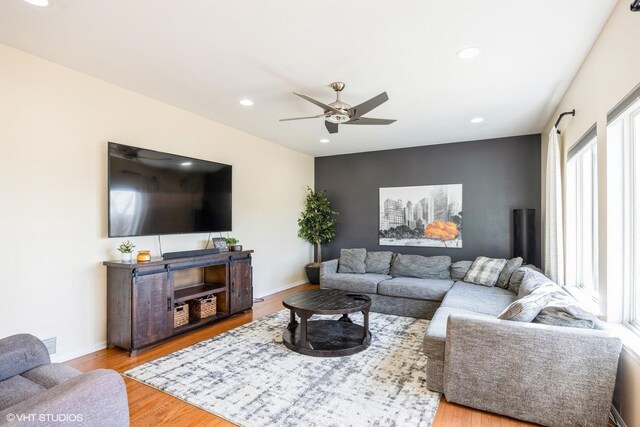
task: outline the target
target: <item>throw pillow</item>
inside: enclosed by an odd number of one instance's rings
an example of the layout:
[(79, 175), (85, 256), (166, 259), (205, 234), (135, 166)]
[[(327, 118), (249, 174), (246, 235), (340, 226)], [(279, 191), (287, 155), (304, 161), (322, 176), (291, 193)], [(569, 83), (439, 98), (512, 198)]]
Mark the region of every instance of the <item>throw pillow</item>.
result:
[(551, 293), (551, 297), (547, 304), (543, 307), (535, 318), (534, 322), (549, 325), (590, 329), (600, 329), (600, 320), (593, 314), (579, 305), (576, 300), (563, 290)]
[(450, 274), (451, 258), (448, 256), (437, 256), (427, 257), (416, 255), (407, 255), (397, 254), (393, 260), (391, 268), (391, 275), (394, 277), (413, 277), (431, 279), (450, 279)]
[(540, 272), (543, 272), (535, 266), (530, 264), (523, 266), (516, 269), (511, 276), (509, 282), (508, 289), (517, 294), (519, 293), (519, 289), (520, 287), (526, 271), (528, 269)]
[(523, 260), (521, 257), (511, 258), (513, 259), (508, 260), (500, 275), (496, 284), (496, 286), (505, 289), (507, 289), (509, 285), (509, 281), (514, 271), (522, 265)]
[(459, 261), (452, 264), (450, 270), (451, 280), (457, 280), (462, 281), (467, 273), (471, 267), (474, 261)]
[(393, 252), (387, 251), (382, 251), (378, 252), (367, 252), (365, 260), (365, 272), (368, 273), (383, 274), (388, 275), (390, 270), (391, 262), (393, 256)]
[(464, 278), (465, 282), (491, 287), (495, 285), (501, 272), (507, 261), (504, 259), (495, 259), (484, 257), (478, 257), (474, 262)]
[(529, 322), (533, 321), (541, 310), (550, 299), (550, 293), (533, 293), (515, 301), (508, 306), (503, 312), (498, 315), (497, 319), (525, 322)]
[(362, 274), (365, 273), (365, 267), (366, 249), (357, 248), (359, 249), (341, 249), (341, 253), (340, 255), (338, 273), (358, 273)]
[(523, 279), (518, 292), (518, 298), (521, 298), (530, 294), (537, 289), (544, 285), (549, 284), (554, 284), (554, 282), (542, 273), (528, 268), (525, 270)]

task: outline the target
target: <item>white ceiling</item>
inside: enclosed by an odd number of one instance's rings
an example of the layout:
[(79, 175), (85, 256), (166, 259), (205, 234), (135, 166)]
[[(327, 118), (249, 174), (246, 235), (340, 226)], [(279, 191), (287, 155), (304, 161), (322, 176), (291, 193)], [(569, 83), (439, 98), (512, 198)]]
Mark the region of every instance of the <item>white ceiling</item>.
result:
[[(614, 7), (616, 0), (393, 0), (310, 1), (290, 0), (251, 1), (175, 0), (51, 0), (48, 8), (39, 8), (18, 0), (0, 0), (0, 42), (313, 156), (356, 152), (535, 133), (542, 131)], [(321, 119), (281, 123), (277, 119), (320, 114), (321, 109), (291, 94), (294, 90), (328, 103), (335, 99), (328, 83), (337, 80), (347, 82), (341, 98), (353, 106), (386, 90), (391, 100), (366, 116), (399, 120), (388, 126), (340, 126), (340, 133), (329, 136)], [(468, 45), (482, 48), (479, 58), (461, 61), (455, 53)], [(253, 107), (241, 107), (239, 100), (246, 97), (256, 101)], [(482, 124), (470, 124), (469, 119), (478, 116), (486, 118)], [(318, 143), (325, 136), (332, 140), (327, 144)]]

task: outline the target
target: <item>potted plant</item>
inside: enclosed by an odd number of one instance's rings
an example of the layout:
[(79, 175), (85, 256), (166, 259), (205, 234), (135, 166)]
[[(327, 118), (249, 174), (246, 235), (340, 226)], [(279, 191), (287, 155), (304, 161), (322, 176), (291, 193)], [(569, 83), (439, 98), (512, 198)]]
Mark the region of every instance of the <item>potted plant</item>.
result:
[(241, 251), (242, 249), (242, 245), (239, 245), (239, 239), (238, 239), (234, 237), (228, 237), (225, 239), (228, 246), (228, 250), (231, 251)]
[(305, 200), (304, 209), (298, 221), (299, 230), (298, 236), (316, 246), (316, 253), (315, 262), (306, 265), (306, 271), (309, 282), (315, 284), (319, 283), (321, 256), (321, 245), (331, 242), (335, 236), (335, 219), (332, 217), (339, 213), (334, 211), (331, 208), (329, 199), (325, 196), (326, 190), (322, 190), (317, 192), (307, 186), (308, 193)]
[(120, 252), (121, 252), (121, 260), (124, 262), (131, 262), (132, 258), (133, 248), (134, 250), (135, 246), (134, 244), (128, 240), (124, 240), (116, 249)]

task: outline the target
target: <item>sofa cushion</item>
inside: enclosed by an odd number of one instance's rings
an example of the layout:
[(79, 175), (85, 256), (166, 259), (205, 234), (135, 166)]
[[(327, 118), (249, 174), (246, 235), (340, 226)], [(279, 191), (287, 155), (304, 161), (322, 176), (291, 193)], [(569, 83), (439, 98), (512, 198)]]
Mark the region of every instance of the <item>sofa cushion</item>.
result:
[(413, 299), (437, 301), (441, 301), (452, 286), (454, 282), (451, 280), (429, 279), (425, 279), (405, 277), (398, 277), (381, 282), (378, 286), (378, 294), (383, 295)]
[(506, 263), (506, 259), (494, 259), (480, 256), (476, 258), (470, 269), (465, 276), (464, 281), (467, 282), (490, 287), (494, 286), (496, 283), (500, 274)]
[(551, 297), (548, 292), (542, 292), (538, 293), (534, 292), (513, 302), (502, 312), (497, 317), (498, 319), (525, 322), (529, 322), (533, 321), (541, 310), (550, 299)]
[(365, 267), (366, 249), (359, 248), (355, 249), (341, 249), (341, 252), (339, 262), (338, 273), (365, 273)]
[(496, 286), (504, 289), (508, 289), (510, 279), (512, 275), (516, 270), (518, 268), (522, 265), (523, 260), (521, 257), (513, 258), (508, 260), (505, 266), (499, 276)]
[(568, 304), (556, 300), (552, 300), (540, 311), (534, 321), (540, 323), (549, 325), (571, 327), (590, 329), (602, 329), (599, 321), (595, 315), (576, 304)]
[(48, 389), (67, 381), (81, 374), (81, 372), (67, 365), (59, 363), (50, 363), (52, 364), (43, 365), (26, 372), (22, 376), (31, 381)]
[(445, 296), (441, 307), (447, 307), (465, 309), (473, 312), (496, 316), (504, 310), (510, 304), (518, 298), (512, 291), (495, 287), (486, 287), (464, 282), (456, 282)]
[(462, 281), (470, 268), (472, 267), (473, 261), (459, 261), (452, 264), (450, 268), (450, 273), (451, 279), (458, 281)]
[(27, 379), (19, 375), (17, 375), (0, 382), (0, 411), (21, 402), (46, 390), (46, 388)]
[[(555, 285), (555, 283), (541, 272), (535, 271), (531, 269), (525, 269), (524, 277), (518, 291), (518, 298), (521, 298), (530, 294), (537, 289), (543, 286), (548, 287), (550, 290), (555, 288), (551, 286), (544, 286), (547, 285)], [(559, 290), (562, 288), (555, 287)]]
[(476, 313), (472, 311), (459, 308), (441, 306), (435, 313), (428, 326), (423, 344), (423, 352), (429, 359), (428, 364), (432, 359), (444, 361), (447, 324), (447, 321), (450, 314), (466, 314), (490, 318), (494, 318), (492, 316)]
[(417, 255), (407, 255), (397, 254), (393, 260), (391, 268), (391, 275), (394, 277), (413, 277), (429, 279), (450, 279), (450, 274), (451, 258), (448, 256), (436, 256), (428, 257)]
[[(540, 323), (549, 325), (571, 327), (590, 329), (604, 329), (600, 320), (592, 313), (580, 305), (578, 301), (557, 285), (553, 284), (553, 287), (539, 288), (532, 293), (535, 294), (546, 290), (550, 297), (546, 305), (540, 311), (534, 320), (535, 323)], [(553, 290), (550, 292), (547, 291), (549, 289)]]
[(365, 260), (365, 273), (384, 274), (389, 274), (390, 270), (391, 263), (393, 256), (393, 252), (389, 251), (377, 251), (372, 252), (367, 252)]
[(526, 270), (529, 269), (542, 273), (542, 271), (533, 265), (529, 264), (529, 265), (522, 266), (518, 268), (513, 272), (509, 281), (508, 289), (517, 294), (521, 285), (523, 279), (525, 274)]
[(374, 274), (370, 273), (356, 274), (351, 274), (333, 273), (331, 274), (327, 274), (321, 277), (321, 287), (326, 288), (339, 289), (347, 291), (359, 293), (376, 294), (378, 289), (378, 284), (385, 280), (391, 279), (391, 276), (387, 275)]

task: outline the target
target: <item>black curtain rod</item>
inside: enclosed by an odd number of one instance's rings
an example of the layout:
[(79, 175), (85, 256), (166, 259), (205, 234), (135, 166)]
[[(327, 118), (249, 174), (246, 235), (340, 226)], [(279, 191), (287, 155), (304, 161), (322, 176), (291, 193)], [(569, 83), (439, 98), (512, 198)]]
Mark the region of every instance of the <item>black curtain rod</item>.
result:
[(560, 130), (558, 130), (558, 127), (562, 119), (565, 115), (568, 115), (575, 116), (575, 109), (573, 109), (573, 110), (561, 113), (558, 118), (555, 124), (555, 128), (557, 129), (557, 133), (560, 134)]

